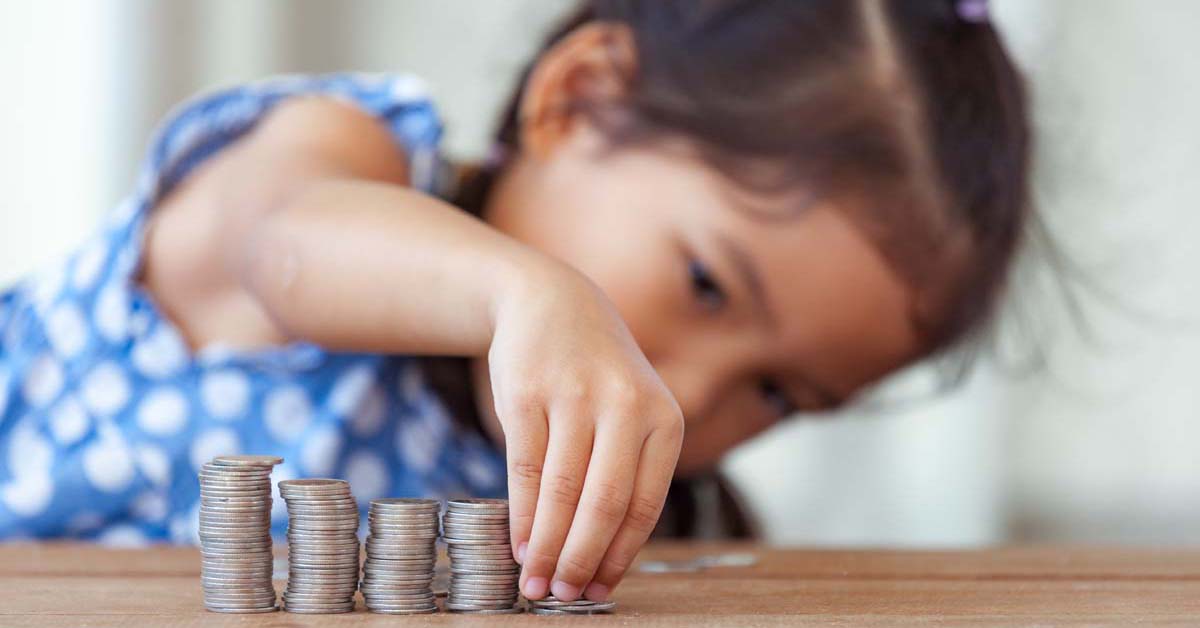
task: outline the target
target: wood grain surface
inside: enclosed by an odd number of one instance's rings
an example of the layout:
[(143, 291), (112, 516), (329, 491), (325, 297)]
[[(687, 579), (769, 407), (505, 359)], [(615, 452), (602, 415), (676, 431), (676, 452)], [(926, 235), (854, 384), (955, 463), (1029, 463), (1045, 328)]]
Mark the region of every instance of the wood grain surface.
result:
[(403, 617), (370, 614), (362, 609), (347, 615), (300, 616), (281, 612), (262, 615), (224, 615), (205, 611), (201, 602), (198, 553), (195, 549), (166, 547), (135, 550), (114, 550), (75, 544), (0, 544), (0, 626), (235, 626), (257, 628), (292, 626), (757, 626), (858, 625), (881, 626), (932, 625), (1200, 625), (1200, 549), (1020, 547), (967, 551), (807, 550), (745, 545), (657, 544), (644, 550), (642, 560), (674, 560), (725, 552), (751, 552), (759, 558), (756, 566), (713, 568), (696, 573), (632, 574), (613, 596), (620, 606), (612, 616), (573, 617), (432, 615)]

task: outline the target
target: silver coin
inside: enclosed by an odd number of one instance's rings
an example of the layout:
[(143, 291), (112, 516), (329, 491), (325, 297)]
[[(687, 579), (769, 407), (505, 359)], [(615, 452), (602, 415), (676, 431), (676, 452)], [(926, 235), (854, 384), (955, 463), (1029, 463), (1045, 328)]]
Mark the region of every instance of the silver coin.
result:
[(418, 553), (425, 552), (434, 552), (436, 548), (436, 539), (428, 538), (413, 539), (401, 537), (390, 537), (373, 535), (369, 535), (364, 545), (371, 547), (388, 550), (403, 551), (409, 551)]
[(416, 609), (392, 609), (384, 607), (378, 607), (372, 608), (368, 603), (368, 609), (372, 612), (381, 614), (398, 615), (432, 614), (438, 612), (437, 605), (432, 605), (428, 607)]
[(284, 604), (281, 608), (286, 612), (297, 614), (339, 614), (353, 612), (355, 608), (355, 604), (351, 603), (345, 606), (339, 607), (331, 607), (327, 606), (315, 607)]
[(419, 556), (395, 558), (386, 558), (368, 553), (366, 564), (376, 568), (406, 568), (427, 565), (435, 561), (435, 556), (427, 556), (423, 557)]
[(608, 610), (615, 608), (615, 602), (611, 601), (604, 601), (600, 602), (583, 599), (579, 599), (572, 601), (568, 601), (560, 600), (551, 595), (544, 598), (536, 600), (528, 600), (529, 604), (533, 606), (552, 608), (582, 608)]
[(392, 583), (390, 584), (364, 580), (360, 585), (360, 590), (366, 594), (383, 595), (411, 595), (424, 594), (432, 595), (432, 593), (429, 582), (399, 583)]
[(444, 525), (448, 522), (455, 525), (490, 524), (506, 524), (510, 522), (510, 518), (508, 514), (469, 514), (454, 512), (449, 512), (441, 518)]
[(491, 574), (520, 574), (520, 567), (490, 566), (456, 565), (451, 568), (451, 574), (480, 574), (484, 573)]
[(524, 608), (519, 606), (514, 606), (506, 608), (496, 608), (482, 607), (474, 605), (458, 605), (447, 602), (445, 606), (448, 611), (459, 613), (490, 614), (518, 614), (524, 612)]
[(589, 615), (612, 614), (611, 610), (582, 609), (574, 610), (568, 610), (553, 608), (530, 607), (528, 613), (535, 615), (555, 615), (559, 616), (570, 615)]
[(272, 469), (268, 467), (244, 466), (220, 465), (210, 462), (202, 465), (199, 473), (225, 476), (246, 475), (269, 477)]
[(268, 550), (273, 549), (273, 541), (271, 541), (269, 535), (264, 535), (265, 538), (260, 539), (248, 540), (242, 539), (238, 540), (232, 539), (210, 539), (202, 542), (202, 548), (254, 551), (259, 550)]
[(241, 467), (245, 466), (256, 467), (271, 467), (280, 464), (285, 460), (281, 457), (262, 455), (224, 455), (213, 458), (212, 464), (220, 466), (232, 466)]
[(211, 542), (218, 542), (222, 541), (231, 542), (240, 541), (244, 542), (248, 541), (261, 543), (265, 543), (269, 535), (258, 531), (248, 529), (243, 531), (201, 529), (199, 532), (202, 547)]
[(439, 522), (439, 515), (438, 511), (420, 512), (392, 511), (382, 511), (371, 506), (368, 510), (368, 516), (373, 520), (418, 523), (435, 523)]
[(508, 527), (510, 524), (509, 517), (505, 515), (477, 516), (465, 515), (452, 512), (445, 515), (442, 519), (443, 525), (471, 527)]
[(273, 507), (273, 501), (269, 498), (251, 498), (223, 497), (209, 497), (201, 496), (201, 507), (207, 507), (206, 510), (219, 510), (229, 508), (256, 509), (269, 512)]
[(339, 591), (321, 592), (305, 592), (297, 590), (289, 589), (282, 595), (282, 599), (287, 603), (320, 604), (338, 604), (345, 603), (353, 599), (355, 592), (354, 587), (347, 587)]
[(220, 497), (229, 495), (236, 496), (248, 496), (263, 497), (271, 495), (270, 484), (266, 482), (254, 485), (245, 485), (213, 481), (206, 481), (202, 480), (200, 486), (200, 497)]
[(389, 561), (400, 561), (434, 559), (437, 555), (436, 546), (428, 547), (402, 546), (381, 545), (376, 543), (364, 544), (367, 556)]
[[(437, 560), (435, 555), (422, 556), (402, 553), (391, 553), (368, 549), (367, 554), (368, 560), (373, 560), (372, 565), (377, 567), (386, 568), (400, 568), (409, 569), (424, 566), (431, 568)], [(381, 563), (377, 561), (391, 561), (386, 563)]]
[(357, 582), (353, 579), (347, 576), (343, 576), (335, 579), (328, 578), (314, 579), (311, 578), (307, 579), (297, 577), (296, 579), (289, 579), (287, 583), (287, 590), (291, 591), (310, 592), (333, 591), (344, 591), (347, 587), (352, 588), (357, 587)]
[(237, 614), (264, 613), (275, 612), (280, 609), (274, 605), (267, 607), (239, 607), (237, 606), (227, 607), (205, 604), (205, 609), (211, 612)]
[(271, 580), (261, 578), (255, 579), (233, 580), (214, 580), (207, 578), (201, 578), (201, 588), (205, 591), (245, 591), (262, 589), (274, 593), (274, 588)]
[(348, 567), (359, 567), (359, 562), (358, 557), (353, 555), (344, 557), (324, 555), (315, 557), (291, 556), (288, 561), (289, 567), (302, 570), (317, 569), (328, 569)]
[(274, 590), (262, 591), (244, 591), (246, 592), (227, 590), (205, 590), (203, 593), (205, 599), (211, 602), (228, 602), (251, 603), (255, 602), (264, 603), (268, 601), (274, 602), (276, 598)]
[(379, 546), (400, 547), (434, 547), (437, 539), (428, 535), (424, 535), (417, 537), (395, 534), (380, 534), (376, 531), (372, 531), (366, 538), (366, 543)]
[(289, 547), (288, 554), (289, 557), (297, 557), (311, 560), (339, 556), (352, 556), (357, 559), (360, 554), (354, 546), (340, 547), (330, 547), (318, 546), (296, 545), (294, 544)]
[(208, 483), (202, 481), (200, 493), (201, 497), (214, 499), (224, 497), (255, 497), (259, 499), (264, 499), (271, 496), (269, 484), (265, 483), (260, 486), (252, 487), (230, 486), (221, 486)]
[(515, 578), (511, 580), (502, 582), (491, 582), (467, 579), (467, 580), (452, 578), (448, 583), (449, 594), (453, 595), (458, 592), (489, 592), (513, 594), (517, 593), (519, 580)]
[(322, 537), (301, 536), (287, 535), (287, 546), (302, 551), (313, 549), (337, 549), (346, 553), (355, 553), (359, 551), (354, 544), (356, 537), (352, 534), (349, 535), (333, 535)]
[[(259, 577), (268, 578), (273, 574), (273, 566), (270, 562), (248, 563), (231, 563), (222, 560), (212, 564), (202, 564), (203, 575), (214, 577)], [(202, 559), (202, 561), (213, 560), (215, 559)]]
[(463, 614), (494, 615), (507, 614), (520, 614), (526, 611), (523, 606), (515, 606), (511, 608), (501, 609), (486, 609), (462, 610), (448, 609), (452, 612)]
[(288, 529), (300, 532), (356, 532), (358, 528), (357, 522), (346, 523), (326, 522), (312, 522), (292, 520), (288, 524)]
[(311, 530), (293, 529), (289, 527), (286, 532), (286, 537), (291, 543), (305, 544), (309, 543), (318, 544), (323, 544), (333, 542), (343, 542), (357, 541), (358, 537), (355, 530)]
[(456, 590), (449, 593), (448, 599), (457, 603), (495, 603), (507, 600), (509, 604), (514, 603), (519, 595), (516, 591), (464, 591)]
[(363, 577), (363, 583), (373, 585), (377, 584), (384, 587), (427, 586), (433, 582), (433, 573), (390, 574), (366, 573)]
[(369, 602), (376, 602), (396, 604), (425, 604), (436, 603), (436, 596), (429, 590), (390, 591), (383, 592), (377, 591), (362, 591), (363, 597)]
[(302, 513), (333, 513), (352, 512), (357, 514), (361, 511), (358, 503), (350, 496), (335, 499), (323, 500), (301, 500), (294, 498), (284, 499), (290, 509)]
[(318, 501), (340, 499), (347, 497), (351, 495), (350, 491), (340, 487), (332, 486), (317, 488), (298, 489), (284, 487), (281, 482), (279, 489), (281, 496), (286, 499), (294, 499), (306, 501)]
[(371, 505), (380, 509), (394, 509), (407, 510), (411, 509), (430, 510), (437, 511), (441, 509), (441, 501), (436, 499), (424, 498), (408, 498), (396, 497), (394, 498), (379, 498), (371, 501)]
[(283, 599), (282, 603), (285, 609), (292, 608), (303, 608), (312, 610), (321, 609), (336, 609), (351, 604), (353, 600), (344, 595), (322, 599)]
[(202, 558), (222, 561), (230, 559), (248, 559), (273, 560), (274, 556), (272, 550), (257, 550), (252, 552), (243, 550), (228, 550), (204, 547), (200, 550)]
[(200, 512), (212, 514), (243, 515), (254, 513), (270, 513), (271, 508), (258, 505), (202, 505)]
[(393, 520), (382, 520), (368, 516), (368, 527), (373, 530), (376, 529), (402, 531), (431, 531), (438, 532), (440, 529), (435, 522), (397, 522)]
[(234, 513), (223, 513), (201, 512), (199, 516), (200, 521), (211, 522), (215, 524), (230, 523), (252, 523), (258, 525), (267, 525), (271, 523), (269, 510), (260, 512)]
[(206, 520), (202, 523), (198, 522), (201, 528), (207, 527), (214, 530), (228, 530), (234, 532), (239, 532), (249, 529), (261, 531), (266, 527), (262, 521), (248, 520)]
[(474, 546), (448, 546), (448, 552), (452, 555), (468, 555), (475, 556), (494, 555), (512, 557), (512, 546), (507, 542), (502, 544), (494, 544), (490, 546), (484, 546), (480, 545)]
[(502, 510), (507, 512), (508, 508), (508, 500), (504, 499), (490, 498), (462, 498), (460, 499), (452, 499), (447, 501), (447, 508), (453, 510)]
[(358, 513), (352, 510), (338, 511), (330, 510), (326, 509), (318, 512), (296, 512), (289, 508), (289, 517), (291, 521), (298, 521), (318, 523), (352, 523), (358, 526), (360, 519)]

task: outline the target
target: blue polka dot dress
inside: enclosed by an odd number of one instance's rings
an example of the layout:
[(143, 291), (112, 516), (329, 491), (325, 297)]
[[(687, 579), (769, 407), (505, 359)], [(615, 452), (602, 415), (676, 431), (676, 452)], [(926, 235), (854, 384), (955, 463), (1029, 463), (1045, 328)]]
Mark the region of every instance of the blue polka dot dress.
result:
[[(145, 220), (159, 199), (194, 168), (251, 129), (275, 104), (294, 96), (320, 94), (350, 102), (384, 121), (409, 157), (415, 187), (433, 191), (441, 126), (420, 82), (409, 76), (334, 75), (287, 77), (213, 93), (186, 104), (170, 116), (153, 143), (133, 194), (119, 206), (96, 237), (70, 258), (0, 294), (0, 539), (74, 537), (125, 545), (164, 541), (187, 543), (197, 541), (198, 467), (216, 455), (234, 453), (274, 454), (286, 458), (274, 478), (333, 476), (347, 478), (360, 501), (383, 496), (501, 495), (504, 490), (504, 458), (475, 430), (463, 427), (451, 417), (412, 357), (329, 352), (305, 343), (246, 353), (212, 346), (192, 353), (176, 329), (135, 280), (141, 260)], [(273, 516), (276, 535), (285, 525), (282, 500), (276, 499)]]

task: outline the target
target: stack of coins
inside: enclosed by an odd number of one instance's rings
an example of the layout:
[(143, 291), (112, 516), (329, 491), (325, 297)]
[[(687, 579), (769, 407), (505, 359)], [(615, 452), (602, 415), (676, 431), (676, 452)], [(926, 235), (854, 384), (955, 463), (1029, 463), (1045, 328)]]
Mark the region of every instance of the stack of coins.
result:
[(355, 596), (358, 584), (360, 547), (358, 538), (359, 510), (346, 481), (333, 479), (299, 479), (279, 482), (280, 493), (287, 505), (289, 523), (287, 532), (289, 555), (289, 578), (283, 597), (283, 609), (289, 612), (314, 614), (351, 612), (355, 607)]
[(199, 474), (201, 501), (199, 513), (199, 531), (202, 558), (201, 575), (205, 607), (211, 611), (230, 613), (258, 613), (276, 611), (276, 593), (272, 584), (273, 562), (272, 543), (270, 531), (272, 502), (270, 474), (273, 466), (282, 462), (282, 458), (267, 456), (219, 456), (203, 466)]
[(552, 596), (548, 596), (540, 600), (528, 600), (529, 612), (536, 615), (582, 615), (605, 614), (611, 613), (615, 609), (616, 603), (611, 601), (597, 602), (582, 599), (571, 602), (560, 601)]
[(449, 501), (443, 520), (443, 537), (447, 545), (450, 559), (451, 577), (446, 608), (452, 612), (486, 614), (522, 613), (523, 607), (518, 604), (519, 593), (518, 584), (520, 567), (513, 559), (510, 541), (508, 500), (462, 499)]
[(435, 596), (431, 587), (437, 555), (436, 541), (439, 535), (440, 500), (391, 498), (371, 501), (369, 513), (369, 535), (366, 542), (366, 558), (361, 588), (366, 605), (373, 612), (392, 614), (418, 614), (437, 612)]

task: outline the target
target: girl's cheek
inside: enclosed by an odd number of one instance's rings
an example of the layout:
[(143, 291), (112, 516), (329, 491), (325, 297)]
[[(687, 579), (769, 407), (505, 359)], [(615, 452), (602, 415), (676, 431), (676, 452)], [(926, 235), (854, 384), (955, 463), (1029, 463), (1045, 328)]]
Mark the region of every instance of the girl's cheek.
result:
[(760, 416), (761, 412), (755, 414), (750, 412), (740, 413), (731, 412), (712, 417), (695, 426), (688, 424), (680, 457), (677, 467), (677, 475), (685, 476), (711, 470), (721, 459), (727, 453), (733, 448), (765, 431), (775, 424), (775, 420), (768, 420)]

